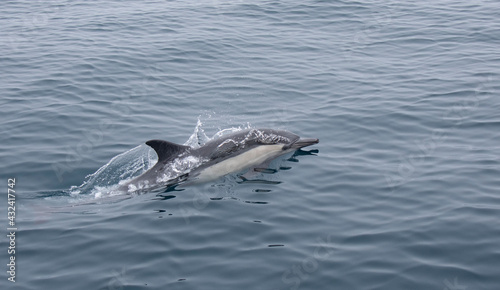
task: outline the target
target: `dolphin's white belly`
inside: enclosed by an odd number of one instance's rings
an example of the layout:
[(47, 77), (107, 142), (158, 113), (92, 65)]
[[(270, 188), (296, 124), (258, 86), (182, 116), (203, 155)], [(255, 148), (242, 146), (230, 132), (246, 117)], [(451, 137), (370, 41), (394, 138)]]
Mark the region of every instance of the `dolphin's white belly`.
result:
[(221, 162), (212, 165), (202, 170), (197, 177), (197, 182), (204, 182), (216, 179), (230, 173), (237, 172), (261, 164), (267, 160), (289, 152), (282, 150), (283, 146), (281, 143), (277, 145), (263, 145), (249, 150), (243, 153), (227, 159)]

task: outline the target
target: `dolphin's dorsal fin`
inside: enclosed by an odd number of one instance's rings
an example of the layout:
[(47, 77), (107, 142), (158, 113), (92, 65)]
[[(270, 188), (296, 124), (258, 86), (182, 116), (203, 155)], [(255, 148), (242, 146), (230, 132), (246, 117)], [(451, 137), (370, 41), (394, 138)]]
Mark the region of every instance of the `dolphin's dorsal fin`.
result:
[(145, 143), (154, 149), (158, 156), (158, 162), (164, 161), (165, 160), (171, 157), (176, 156), (183, 152), (188, 150), (192, 147), (177, 144), (170, 142), (162, 140), (150, 140)]

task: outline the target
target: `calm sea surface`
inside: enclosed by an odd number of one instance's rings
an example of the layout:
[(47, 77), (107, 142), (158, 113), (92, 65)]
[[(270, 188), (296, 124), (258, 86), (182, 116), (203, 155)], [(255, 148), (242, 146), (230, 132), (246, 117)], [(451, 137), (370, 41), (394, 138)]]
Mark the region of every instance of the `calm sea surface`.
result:
[[(500, 5), (498, 1), (227, 1), (52, 1), (1, 1), (0, 6), (0, 167), (2, 188), (0, 230), (0, 289), (416, 289), (435, 290), (500, 289)], [(155, 163), (156, 154), (143, 143), (150, 139), (163, 139), (182, 144), (202, 142), (224, 129), (249, 127), (283, 128), (304, 137), (319, 138), (320, 143), (271, 162), (271, 170), (257, 173), (252, 182), (243, 182), (234, 174), (209, 183), (164, 192), (130, 196), (109, 196), (106, 189), (124, 179), (139, 174)], [(15, 177), (15, 255), (9, 255), (7, 180)], [(8, 263), (15, 257), (15, 284), (9, 281)]]

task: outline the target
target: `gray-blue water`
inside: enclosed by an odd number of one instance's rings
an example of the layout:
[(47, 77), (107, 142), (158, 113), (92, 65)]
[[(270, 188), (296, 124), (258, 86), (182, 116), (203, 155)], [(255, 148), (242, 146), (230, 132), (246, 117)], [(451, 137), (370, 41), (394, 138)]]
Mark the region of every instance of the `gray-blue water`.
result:
[[(500, 4), (496, 1), (223, 1), (53, 1), (1, 1), (0, 6), (0, 166), (2, 190), (0, 255), (2, 267), (0, 288), (33, 289), (427, 289), (498, 289), (500, 282), (500, 97)], [(142, 171), (153, 163), (156, 155), (142, 143), (150, 139), (163, 139), (182, 144), (230, 128), (263, 127), (284, 129), (321, 141), (300, 154), (282, 156), (269, 165), (273, 168), (254, 177), (260, 181), (243, 183), (234, 174), (212, 182), (162, 194), (150, 193), (123, 198), (104, 194), (107, 187)], [(7, 178), (16, 178), (16, 283), (8, 282)]]

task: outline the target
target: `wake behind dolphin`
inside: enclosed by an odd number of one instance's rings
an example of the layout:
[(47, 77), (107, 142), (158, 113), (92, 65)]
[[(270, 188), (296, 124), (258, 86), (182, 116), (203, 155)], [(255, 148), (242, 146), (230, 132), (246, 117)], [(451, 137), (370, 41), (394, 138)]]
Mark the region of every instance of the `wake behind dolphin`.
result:
[(228, 174), (248, 169), (269, 161), (279, 156), (319, 142), (319, 139), (302, 139), (297, 135), (284, 130), (264, 129), (246, 129), (222, 136), (212, 140), (198, 148), (177, 144), (162, 140), (150, 140), (145, 143), (153, 148), (158, 156), (158, 160), (156, 164), (143, 174), (119, 186), (118, 191), (130, 193), (154, 190), (159, 188), (163, 188), (183, 182), (191, 182), (195, 183), (213, 180)]

